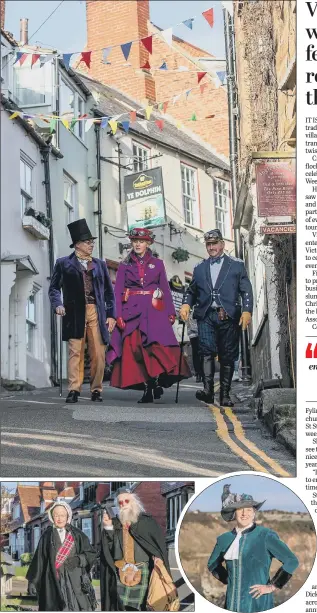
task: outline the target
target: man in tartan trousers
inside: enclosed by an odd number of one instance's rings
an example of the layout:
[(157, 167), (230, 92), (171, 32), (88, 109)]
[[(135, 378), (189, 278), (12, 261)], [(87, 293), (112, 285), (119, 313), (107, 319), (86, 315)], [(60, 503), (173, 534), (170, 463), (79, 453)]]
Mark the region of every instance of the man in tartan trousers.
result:
[(209, 257), (195, 267), (192, 280), (185, 294), (180, 312), (180, 316), (184, 322), (188, 320), (190, 309), (195, 306), (194, 317), (198, 323), (199, 349), (202, 360), (202, 365), (204, 389), (196, 393), (197, 398), (208, 403), (214, 403), (214, 380), (215, 366), (214, 359), (217, 354), (220, 364), (220, 405), (230, 407), (234, 404), (230, 397), (230, 391), (235, 361), (239, 356), (239, 348), (240, 326), (244, 331), (251, 322), (253, 303), (253, 296), (252, 287), (242, 260), (228, 255), (224, 253), (225, 242), (219, 228), (207, 232), (204, 236), (206, 247)]

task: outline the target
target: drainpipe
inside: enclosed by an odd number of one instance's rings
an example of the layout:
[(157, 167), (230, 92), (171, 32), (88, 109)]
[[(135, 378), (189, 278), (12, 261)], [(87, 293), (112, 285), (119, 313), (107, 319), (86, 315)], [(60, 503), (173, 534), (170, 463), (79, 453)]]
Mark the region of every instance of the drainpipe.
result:
[(101, 192), (101, 166), (100, 159), (101, 161), (100, 154), (100, 124), (95, 124), (96, 148), (97, 173), (98, 184), (97, 193), (97, 198), (98, 206), (96, 214), (98, 215), (98, 236), (99, 254), (99, 258), (102, 259), (103, 257), (103, 253), (102, 230), (102, 215)]
[[(228, 104), (229, 132), (230, 160), (231, 175), (232, 199), (233, 216), (235, 214), (237, 203), (237, 197), (238, 191), (237, 187), (238, 175), (238, 148), (236, 119), (237, 107), (237, 96), (235, 66), (235, 60), (234, 37), (233, 33), (234, 29), (233, 19), (227, 10), (223, 8), (225, 44), (227, 80)], [(248, 345), (248, 335), (247, 330), (241, 332), (241, 347), (242, 369), (242, 380), (249, 381), (251, 372)], [(239, 228), (234, 230), (235, 256), (241, 258), (241, 240)]]
[[(50, 158), (50, 145), (43, 146), (41, 147), (42, 161), (44, 165), (44, 179), (46, 203), (46, 215), (51, 221), (49, 244), (49, 277), (51, 280), (54, 267), (54, 243), (52, 219), (51, 189), (49, 160)], [(51, 370), (50, 377), (54, 386), (58, 385), (57, 376), (58, 371), (57, 364), (57, 319), (52, 309), (50, 309), (50, 319), (51, 341)]]

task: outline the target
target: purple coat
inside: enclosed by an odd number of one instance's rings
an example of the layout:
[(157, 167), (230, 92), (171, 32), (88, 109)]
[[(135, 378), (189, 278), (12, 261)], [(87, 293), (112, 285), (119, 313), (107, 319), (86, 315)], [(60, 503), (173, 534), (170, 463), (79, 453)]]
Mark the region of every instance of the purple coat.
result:
[[(178, 342), (174, 334), (172, 326), (169, 320), (169, 315), (175, 315), (175, 310), (169, 286), (163, 261), (153, 256), (149, 249), (144, 256), (144, 277), (143, 286), (141, 282), (140, 271), (135, 255), (131, 254), (119, 266), (116, 279), (115, 290), (117, 318), (122, 317), (127, 324), (123, 332), (116, 327), (111, 337), (110, 346), (107, 357), (109, 363), (122, 355), (123, 340), (138, 327), (141, 332), (143, 347), (156, 342), (164, 346), (179, 346)], [(163, 291), (164, 310), (160, 311), (152, 307), (152, 295), (133, 295), (129, 297), (127, 302), (121, 302), (125, 287), (134, 290), (154, 290), (159, 288)]]

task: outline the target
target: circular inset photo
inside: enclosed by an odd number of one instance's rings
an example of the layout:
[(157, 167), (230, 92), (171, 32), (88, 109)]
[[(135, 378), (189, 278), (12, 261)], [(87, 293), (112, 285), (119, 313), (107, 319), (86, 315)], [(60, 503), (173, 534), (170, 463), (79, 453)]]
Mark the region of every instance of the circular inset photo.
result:
[(311, 572), (316, 557), (316, 534), (312, 519), (305, 505), (295, 493), (283, 484), (268, 477), (245, 474), (228, 476), (212, 484), (195, 498), (185, 512), (179, 531), (177, 546), (182, 568), (189, 582), (204, 598), (222, 609), (239, 613), (249, 613), (267, 611), (287, 601), (302, 587)]

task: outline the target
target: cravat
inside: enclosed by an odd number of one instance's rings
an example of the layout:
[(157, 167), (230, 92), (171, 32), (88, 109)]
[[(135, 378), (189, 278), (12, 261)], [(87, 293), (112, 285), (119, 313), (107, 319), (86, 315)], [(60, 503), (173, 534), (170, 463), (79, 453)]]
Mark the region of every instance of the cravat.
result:
[(221, 260), (223, 256), (219, 256), (214, 258), (210, 257), (210, 264), (219, 263)]

